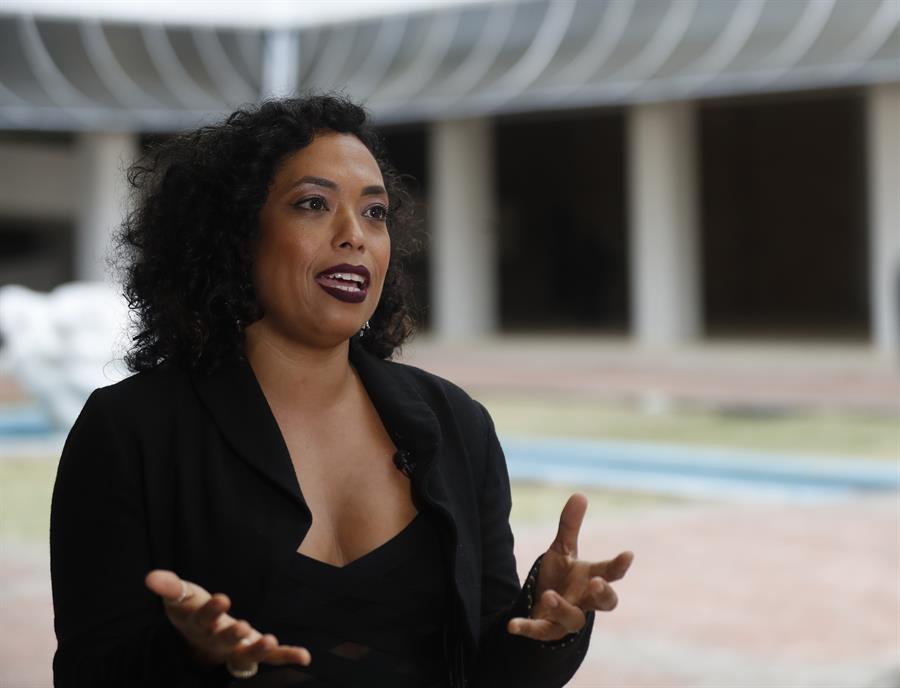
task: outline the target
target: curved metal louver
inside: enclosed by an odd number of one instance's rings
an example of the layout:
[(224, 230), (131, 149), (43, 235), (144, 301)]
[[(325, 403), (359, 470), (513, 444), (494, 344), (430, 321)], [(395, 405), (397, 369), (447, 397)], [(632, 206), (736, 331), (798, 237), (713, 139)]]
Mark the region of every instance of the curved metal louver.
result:
[[(442, 8), (436, 11), (297, 30), (297, 89), (339, 90), (365, 102), (381, 122), (395, 122), (775, 91), (833, 87), (900, 80), (900, 0), (674, 0), (528, 0)], [(266, 31), (111, 24), (91, 20), (62, 22), (22, 16), (0, 16), (0, 127), (15, 128), (171, 130), (194, 126), (261, 97)]]
[(70, 21), (38, 20), (28, 15), (0, 17), (0, 128), (163, 131), (180, 129), (219, 118), (222, 113), (259, 98), (262, 32), (258, 30), (241, 31), (203, 27), (179, 28), (148, 25), (102, 24), (96, 20)]

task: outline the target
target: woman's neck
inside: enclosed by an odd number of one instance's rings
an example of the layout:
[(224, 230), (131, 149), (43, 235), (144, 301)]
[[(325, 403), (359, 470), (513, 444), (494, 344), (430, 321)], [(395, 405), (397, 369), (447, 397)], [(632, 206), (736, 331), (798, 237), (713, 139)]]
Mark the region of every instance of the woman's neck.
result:
[(355, 376), (348, 358), (349, 342), (345, 340), (336, 346), (329, 348), (317, 348), (281, 337), (259, 322), (246, 328), (245, 353), (254, 373), (270, 404), (288, 404), (295, 409), (325, 409), (339, 403), (352, 388)]

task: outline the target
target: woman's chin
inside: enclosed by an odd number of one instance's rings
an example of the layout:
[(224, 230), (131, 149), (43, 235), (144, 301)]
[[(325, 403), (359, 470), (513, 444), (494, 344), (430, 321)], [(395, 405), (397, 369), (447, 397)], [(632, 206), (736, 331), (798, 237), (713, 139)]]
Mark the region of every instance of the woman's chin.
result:
[(311, 327), (301, 328), (285, 323), (281, 326), (263, 319), (252, 324), (246, 330), (246, 334), (252, 339), (272, 339), (281, 340), (286, 344), (321, 349), (333, 349), (347, 343), (360, 329), (361, 325), (354, 322), (320, 322)]
[(356, 323), (346, 324), (341, 324), (335, 323), (326, 328), (324, 327), (316, 334), (320, 344), (323, 348), (334, 348), (346, 343), (355, 335), (360, 331), (361, 325)]

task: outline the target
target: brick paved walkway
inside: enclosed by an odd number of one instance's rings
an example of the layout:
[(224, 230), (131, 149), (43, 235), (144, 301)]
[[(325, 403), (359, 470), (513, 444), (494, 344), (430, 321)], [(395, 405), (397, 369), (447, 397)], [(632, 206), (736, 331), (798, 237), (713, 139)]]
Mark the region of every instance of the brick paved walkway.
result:
[[(588, 516), (582, 532), (581, 555), (602, 558), (627, 548), (636, 552), (635, 564), (627, 578), (616, 585), (621, 601), (616, 612), (598, 615), (590, 651), (571, 688), (898, 688), (900, 684), (900, 494), (813, 506), (686, 505), (604, 514), (601, 521)], [(4, 688), (40, 688), (51, 685), (50, 660), (54, 646), (46, 548), (3, 543), (0, 547), (0, 597), (4, 622), (0, 635), (0, 685)], [(556, 524), (525, 528), (515, 526), (519, 566), (526, 567), (553, 539)]]
[[(580, 688), (853, 688), (900, 687), (900, 494), (815, 506), (698, 505), (605, 517), (603, 521), (587, 519), (582, 531), (581, 555), (604, 558), (625, 548), (636, 552), (635, 564), (626, 579), (616, 585), (621, 604), (613, 613), (598, 615), (589, 655), (570, 686)], [(542, 534), (536, 528), (519, 535), (520, 566), (531, 559), (552, 539), (554, 528), (547, 527)]]
[[(866, 345), (844, 345), (816, 343), (782, 344), (720, 343), (708, 342), (666, 353), (648, 353), (633, 348), (628, 341), (605, 337), (505, 337), (461, 344), (440, 344), (423, 335), (406, 346), (398, 360), (431, 370), (471, 390), (500, 390), (508, 392), (559, 392), (613, 400), (670, 400), (712, 405), (733, 404), (900, 412), (900, 361), (891, 361), (877, 355)], [(0, 406), (23, 400), (22, 389), (9, 377), (0, 372)]]
[(501, 390), (505, 392), (557, 392), (594, 398), (655, 403), (673, 401), (712, 406), (731, 405), (768, 407), (792, 407), (890, 412), (900, 412), (900, 362), (880, 358), (865, 347), (816, 344), (766, 345), (707, 343), (667, 353), (639, 352), (626, 342), (596, 338), (557, 338), (522, 337), (490, 340), (476, 344), (438, 344), (426, 338), (417, 339), (407, 346), (399, 360), (423, 367), (456, 382), (468, 390)]

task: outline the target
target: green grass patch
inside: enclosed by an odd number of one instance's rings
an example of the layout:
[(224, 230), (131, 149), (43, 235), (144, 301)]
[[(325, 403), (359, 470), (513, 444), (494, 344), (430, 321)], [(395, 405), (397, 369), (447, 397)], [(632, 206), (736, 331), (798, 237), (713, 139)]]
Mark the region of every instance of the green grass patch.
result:
[(660, 413), (646, 413), (635, 407), (606, 402), (568, 398), (544, 398), (501, 396), (481, 396), (481, 400), (493, 415), (498, 433), (514, 435), (534, 435), (615, 440), (661, 442), (703, 446), (717, 446), (805, 455), (839, 455), (900, 460), (900, 419), (894, 417), (830, 412), (765, 413), (721, 412), (678, 408)]
[(49, 542), (49, 523), (51, 498), (57, 465), (55, 461), (30, 459), (2, 459), (0, 463), (0, 538), (45, 543)]
[(676, 506), (695, 502), (696, 501), (658, 495), (622, 492), (574, 486), (516, 481), (512, 483), (511, 488), (513, 504), (510, 519), (516, 526), (524, 526), (536, 524), (555, 525), (568, 498), (575, 492), (580, 492), (588, 498), (588, 508), (586, 516), (591, 517), (608, 513), (617, 513), (657, 508), (661, 506)]

